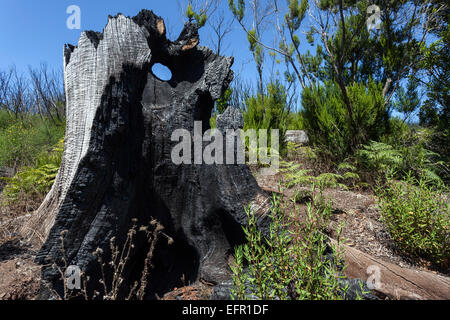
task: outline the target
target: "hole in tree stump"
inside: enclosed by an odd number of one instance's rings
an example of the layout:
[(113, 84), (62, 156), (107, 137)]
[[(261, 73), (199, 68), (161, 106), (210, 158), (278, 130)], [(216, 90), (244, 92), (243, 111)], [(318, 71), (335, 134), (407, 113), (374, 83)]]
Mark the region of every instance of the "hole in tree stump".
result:
[(164, 65), (159, 63), (155, 63), (152, 67), (152, 72), (155, 77), (162, 81), (170, 81), (172, 78), (172, 73), (168, 67)]

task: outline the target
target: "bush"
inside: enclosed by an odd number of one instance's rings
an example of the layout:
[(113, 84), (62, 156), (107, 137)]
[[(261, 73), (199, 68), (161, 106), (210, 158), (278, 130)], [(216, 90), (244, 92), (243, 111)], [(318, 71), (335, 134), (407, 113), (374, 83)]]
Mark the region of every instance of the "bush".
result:
[(24, 167), (12, 178), (3, 178), (7, 183), (3, 194), (4, 200), (7, 205), (12, 205), (21, 200), (28, 201), (32, 204), (39, 205), (43, 198), (50, 190), (54, 182), (60, 166), (64, 147), (64, 140), (60, 140), (57, 145), (53, 148), (51, 152), (43, 152), (37, 157), (36, 166)]
[(42, 152), (46, 152), (64, 136), (65, 128), (64, 123), (56, 123), (48, 119), (42, 119), (35, 115), (25, 115), (21, 118), (16, 118), (13, 116), (4, 115), (8, 113), (4, 111), (0, 113), (0, 167), (8, 167), (19, 168), (23, 166), (35, 166), (38, 157)]
[(286, 130), (288, 129), (289, 124), (289, 120), (286, 102), (287, 96), (284, 87), (278, 82), (273, 83), (269, 83), (267, 87), (267, 93), (264, 97), (259, 94), (247, 98), (245, 108), (243, 112), (244, 118), (244, 130), (253, 129), (257, 131), (261, 129), (265, 129), (269, 130), (268, 135), (268, 148), (270, 145), (270, 129), (279, 129), (280, 145), (280, 151), (283, 152), (285, 148), (284, 139)]
[(303, 120), (303, 116), (301, 112), (290, 112), (288, 116), (288, 130), (303, 130), (304, 128)]
[(360, 84), (356, 83), (346, 88), (353, 107), (353, 119), (349, 115), (343, 100), (341, 91), (336, 83), (330, 82), (303, 90), (301, 95), (302, 105), (303, 124), (313, 144), (334, 161), (340, 162), (355, 151), (358, 146), (370, 140), (376, 140), (384, 134), (388, 125), (388, 112), (383, 100), (381, 85), (371, 80), (366, 84)]
[[(303, 168), (303, 164), (286, 161), (282, 161), (280, 164), (280, 171), (283, 175), (283, 177), (286, 187), (290, 188), (294, 186), (311, 186), (314, 188), (318, 187), (321, 191), (325, 188), (336, 188), (347, 189), (346, 183), (352, 182), (355, 178), (359, 178), (358, 175), (350, 171), (346, 172), (342, 175), (337, 173), (325, 172), (315, 175), (317, 176), (311, 175), (313, 170)], [(347, 164), (339, 166), (343, 171), (351, 166)], [(303, 148), (307, 150), (309, 148)]]
[(442, 185), (442, 180), (438, 175), (436, 169), (441, 166), (445, 166), (444, 162), (438, 161), (439, 155), (424, 148), (423, 144), (418, 143), (407, 146), (401, 146), (396, 148), (388, 144), (372, 141), (369, 144), (365, 145), (355, 153), (354, 159), (359, 171), (359, 175), (367, 181), (372, 182), (379, 179), (384, 180), (388, 174), (398, 179), (403, 179), (409, 174), (413, 174), (417, 179), (424, 178), (435, 185)]
[(418, 180), (409, 175), (404, 182), (400, 182), (389, 180), (385, 186), (379, 188), (377, 193), (380, 199), (380, 205), (382, 212), (382, 218), (395, 242), (404, 252), (414, 256), (426, 258), (440, 266), (449, 266), (450, 258), (450, 220), (448, 203), (443, 194), (433, 190), (424, 179)]
[(316, 198), (308, 204), (306, 221), (302, 224), (293, 216), (285, 216), (281, 207), (278, 197), (273, 197), (272, 222), (269, 235), (266, 239), (257, 228), (257, 219), (250, 209), (247, 210), (248, 226), (244, 229), (248, 243), (239, 247), (235, 251), (235, 262), (230, 266), (233, 273), (233, 283), (232, 298), (241, 300), (250, 299), (279, 299), (283, 300), (294, 299), (321, 299), (340, 299), (345, 298), (347, 288), (342, 288), (340, 281), (343, 277), (339, 268), (340, 252), (334, 247), (329, 247), (326, 236), (321, 232), (327, 221), (331, 211), (331, 207)]

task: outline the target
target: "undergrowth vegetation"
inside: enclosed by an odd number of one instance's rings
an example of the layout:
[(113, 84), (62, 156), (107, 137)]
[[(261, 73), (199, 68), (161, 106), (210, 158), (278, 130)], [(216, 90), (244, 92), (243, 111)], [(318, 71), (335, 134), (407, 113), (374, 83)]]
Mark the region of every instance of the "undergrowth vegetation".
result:
[(29, 114), (24, 114), (18, 117), (5, 110), (0, 110), (0, 168), (5, 167), (11, 168), (17, 173), (12, 177), (0, 177), (1, 181), (6, 184), (3, 191), (0, 205), (6, 206), (18, 214), (36, 210), (52, 186), (60, 166), (64, 145), (65, 122), (54, 122), (49, 118), (42, 118), (37, 115)]
[[(67, 231), (62, 231), (60, 239), (60, 248), (62, 256), (60, 261), (54, 261), (52, 267), (59, 273), (62, 286), (62, 292), (58, 292), (51, 288), (49, 288), (54, 298), (58, 300), (70, 300), (80, 298), (86, 300), (103, 300), (107, 301), (116, 300), (143, 300), (147, 292), (149, 279), (151, 273), (153, 256), (158, 242), (162, 237), (167, 241), (168, 245), (172, 245), (175, 241), (164, 232), (164, 227), (156, 220), (151, 220), (149, 224), (138, 227), (138, 223), (137, 219), (132, 219), (132, 225), (126, 235), (125, 240), (121, 243), (113, 236), (109, 242), (109, 248), (102, 249), (98, 247), (92, 254), (97, 260), (100, 277), (95, 283), (91, 275), (81, 272), (79, 280), (78, 278), (79, 283), (75, 283), (78, 288), (72, 289), (67, 285), (71, 279), (66, 273), (68, 267), (64, 239)], [(126, 286), (124, 280), (128, 268), (134, 265), (133, 257), (135, 253), (139, 235), (148, 246), (139, 279)]]
[(34, 165), (22, 167), (14, 177), (10, 178), (3, 178), (7, 183), (3, 193), (3, 200), (6, 205), (11, 205), (21, 202), (38, 205), (43, 198), (50, 190), (53, 184), (59, 169), (61, 162), (64, 145), (64, 140), (62, 139), (48, 152), (41, 152), (37, 157)]
[(296, 200), (291, 198), (290, 205), (295, 208), (290, 211), (286, 210), (288, 203), (274, 194), (272, 202), (272, 222), (268, 235), (263, 235), (256, 224), (258, 219), (250, 209), (246, 210), (248, 219), (248, 226), (244, 230), (248, 243), (238, 247), (235, 251), (235, 260), (230, 266), (233, 273), (233, 283), (232, 298), (237, 299), (253, 299), (310, 300), (345, 299), (348, 288), (342, 281), (344, 268), (341, 264), (342, 253), (339, 248), (339, 238), (337, 246), (331, 245), (323, 231), (329, 220), (331, 212), (331, 207), (320, 194), (313, 196), (307, 206), (305, 221), (299, 221)]
[[(272, 211), (273, 223), (267, 236), (262, 235), (257, 226), (257, 218), (247, 208), (248, 226), (245, 230), (248, 243), (235, 249), (235, 261), (232, 265), (235, 299), (343, 299), (346, 294), (342, 284), (341, 251), (329, 243), (322, 230), (329, 222), (331, 207), (320, 194), (329, 187), (373, 192), (379, 199), (382, 221), (400, 251), (412, 257), (428, 260), (442, 269), (450, 267), (450, 253), (449, 184), (450, 180), (449, 69), (449, 49), (448, 6), (442, 1), (384, 1), (379, 29), (371, 31), (365, 28), (370, 1), (305, 1), (289, 0), (287, 6), (267, 11), (265, 1), (228, 0), (231, 25), (238, 22), (245, 32), (247, 39), (238, 39), (248, 44), (258, 76), (248, 85), (237, 78), (214, 105), (210, 125), (215, 128), (217, 116), (232, 106), (242, 111), (245, 129), (269, 129), (266, 154), (272, 155), (270, 129), (278, 129), (280, 134), (280, 173), (286, 188), (307, 187), (307, 191), (296, 191), (289, 204), (274, 196)], [(0, 179), (2, 190), (0, 205), (11, 207), (19, 214), (36, 210), (52, 186), (59, 168), (63, 152), (65, 127), (62, 76), (49, 73), (43, 65), (25, 77), (12, 68), (10, 72), (0, 72), (0, 168), (12, 168), (16, 176)], [(103, 278), (103, 293), (97, 293), (99, 298), (114, 299), (118, 296), (121, 275), (136, 231), (134, 226), (120, 250), (117, 243), (111, 242), (112, 261), (109, 265), (116, 277), (108, 286)], [(208, 12), (200, 10), (190, 0), (185, 16), (200, 27), (207, 27)], [(309, 138), (308, 147), (285, 142), (286, 130), (305, 130)], [(155, 222), (151, 234), (145, 229), (150, 245), (163, 233), (160, 225)], [(225, 37), (223, 21), (215, 30), (218, 37), (217, 54)], [(135, 284), (129, 296), (143, 298), (142, 285)], [(306, 203), (306, 219), (299, 221), (298, 202)], [(264, 150), (247, 145), (247, 151), (257, 154)], [(98, 251), (98, 261), (103, 269), (106, 258)], [(151, 259), (151, 249), (144, 272)], [(274, 31), (265, 33), (268, 25)], [(143, 283), (149, 274), (143, 274)]]
[(50, 150), (52, 146), (56, 145), (60, 139), (64, 137), (65, 127), (65, 122), (58, 123), (46, 118), (42, 119), (37, 115), (24, 114), (22, 118), (17, 118), (12, 114), (4, 110), (0, 110), (0, 167), (9, 167), (17, 169), (23, 166), (30, 166), (35, 165), (42, 153)]
[(382, 212), (382, 219), (399, 248), (404, 252), (414, 256), (426, 258), (437, 265), (447, 269), (450, 265), (450, 213), (448, 203), (448, 194), (444, 194), (435, 190), (425, 179), (417, 179), (409, 174), (404, 181), (396, 181), (389, 179), (385, 185), (379, 188), (377, 193), (380, 200), (380, 205)]

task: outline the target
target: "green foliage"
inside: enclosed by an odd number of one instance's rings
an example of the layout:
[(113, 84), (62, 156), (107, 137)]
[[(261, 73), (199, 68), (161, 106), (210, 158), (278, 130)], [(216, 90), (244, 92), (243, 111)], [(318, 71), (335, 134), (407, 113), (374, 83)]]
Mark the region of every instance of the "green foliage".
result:
[(16, 119), (11, 113), (6, 110), (0, 110), (0, 130), (4, 130), (11, 125), (16, 121)]
[(394, 104), (394, 108), (399, 112), (405, 116), (405, 120), (410, 120), (409, 119), (416, 110), (420, 108), (421, 102), (417, 92), (418, 86), (418, 81), (414, 78), (410, 78), (407, 85), (406, 90), (402, 87), (399, 87), (397, 93), (397, 100)]
[(288, 188), (295, 186), (312, 186), (313, 188), (318, 187), (319, 189), (330, 188), (337, 188), (335, 187), (346, 189), (346, 185), (343, 182), (349, 179), (353, 179), (355, 177), (352, 175), (342, 175), (335, 173), (323, 173), (317, 176), (310, 175), (311, 170), (307, 169), (302, 169), (302, 164), (296, 164), (292, 162), (280, 161), (280, 171), (283, 175), (284, 180), (285, 178), (285, 183)]
[(235, 0), (230, 0), (228, 1), (229, 7), (232, 13), (239, 22), (242, 22), (245, 12), (245, 0), (237, 0), (237, 7), (236, 5), (234, 1)]
[[(449, 131), (450, 105), (450, 29), (448, 23), (449, 17), (448, 10), (441, 10), (441, 15), (440, 19), (436, 19), (432, 22), (437, 24), (434, 34), (439, 38), (427, 46), (423, 45), (421, 48), (421, 56), (422, 54), (421, 66), (429, 76), (430, 80), (427, 84), (427, 98), (420, 111), (420, 118), (421, 124), (426, 125), (437, 126), (442, 130)], [(438, 0), (432, 2), (437, 7), (444, 5)]]
[(400, 152), (389, 145), (383, 143), (372, 141), (368, 145), (364, 145), (356, 154), (358, 164), (368, 171), (376, 173), (374, 174), (384, 173), (390, 170), (394, 170), (400, 167), (402, 162), (402, 157)]
[(35, 166), (24, 167), (12, 178), (3, 178), (7, 183), (3, 194), (6, 204), (11, 204), (24, 199), (36, 200), (37, 201), (50, 191), (55, 179), (61, 163), (62, 156), (64, 145), (64, 141), (62, 138), (52, 149), (50, 152), (42, 152), (37, 158)]
[(288, 114), (288, 130), (303, 130), (304, 128), (303, 120), (303, 116), (301, 112), (292, 112)]
[(226, 90), (225, 91), (220, 98), (216, 101), (214, 110), (211, 118), (210, 119), (210, 126), (212, 129), (216, 128), (216, 120), (218, 115), (224, 113), (227, 108), (230, 104), (231, 98), (233, 93), (233, 89), (231, 87)]
[(359, 144), (364, 143), (369, 140), (377, 140), (386, 130), (388, 118), (388, 113), (384, 103), (381, 85), (371, 80), (367, 85), (354, 83), (352, 86), (347, 87), (348, 94), (354, 106), (353, 115), (354, 126), (342, 97), (341, 91), (336, 83), (332, 82), (326, 82), (323, 86), (319, 85), (312, 88), (307, 88), (302, 91), (302, 104), (303, 108), (302, 113), (304, 126), (310, 137), (312, 143), (319, 148), (333, 160), (341, 161), (353, 151)]
[[(347, 288), (342, 289), (338, 281), (343, 278), (336, 261), (340, 261), (341, 254), (337, 248), (332, 246), (332, 259), (324, 259), (327, 248), (327, 237), (321, 232), (330, 214), (332, 208), (328, 205), (318, 207), (308, 202), (306, 221), (301, 223), (292, 216), (286, 216), (283, 211), (278, 197), (273, 195), (272, 222), (269, 235), (266, 239), (257, 228), (257, 218), (250, 209), (246, 210), (248, 218), (248, 226), (244, 230), (248, 243), (239, 247), (235, 250), (235, 262), (230, 265), (233, 275), (233, 284), (232, 297), (235, 299), (244, 300), (249, 298), (267, 300), (275, 299), (288, 300), (294, 299), (303, 300), (335, 300), (345, 298)], [(313, 203), (323, 203), (313, 199)]]
[(378, 193), (383, 220), (393, 238), (399, 247), (405, 252), (412, 255), (426, 258), (438, 265), (449, 267), (450, 257), (450, 214), (447, 200), (445, 194), (435, 191), (428, 185), (427, 181), (422, 179), (418, 180), (409, 175), (404, 182), (400, 182), (389, 180), (386, 185), (379, 188)]
[(199, 27), (203, 27), (206, 23), (208, 18), (206, 12), (202, 11), (202, 10), (198, 13), (194, 10), (192, 5), (193, 4), (189, 3), (185, 13), (185, 16), (188, 18), (189, 22), (195, 21)]
[(442, 180), (436, 173), (436, 169), (440, 166), (446, 166), (442, 161), (436, 161), (439, 157), (439, 155), (426, 149), (421, 143), (417, 143), (407, 146), (400, 146), (395, 148), (392, 146), (384, 143), (372, 141), (367, 145), (363, 146), (355, 155), (356, 163), (359, 169), (367, 173), (376, 178), (385, 178), (387, 173), (399, 179), (405, 178), (409, 173), (413, 173), (418, 178), (425, 178), (435, 185), (442, 184)]
[(290, 0), (288, 1), (289, 7), (289, 11), (287, 15), (286, 13), (285, 19), (288, 25), (292, 30), (296, 30), (300, 28), (301, 23), (303, 20), (305, 16), (307, 10), (309, 6), (307, 0), (302, 0), (300, 4), (299, 4), (298, 0)]
[(267, 87), (267, 93), (264, 97), (259, 93), (246, 99), (246, 103), (245, 110), (243, 110), (244, 122), (244, 130), (253, 129), (257, 131), (261, 129), (268, 129), (268, 138), (270, 142), (270, 129), (279, 129), (280, 137), (280, 146), (283, 151), (285, 147), (284, 142), (285, 133), (289, 125), (289, 114), (286, 107), (286, 95), (285, 88), (278, 82), (273, 83), (269, 83)]
[(231, 97), (233, 93), (233, 89), (232, 88), (228, 88), (223, 94), (216, 102), (216, 103), (215, 107), (218, 113), (218, 114), (222, 114), (226, 110), (230, 103)]
[(60, 124), (56, 124), (49, 119), (42, 119), (35, 115), (23, 115), (22, 119), (18, 119), (13, 116), (8, 115), (7, 111), (0, 111), (0, 166), (18, 168), (22, 166), (27, 166), (34, 165), (39, 154), (51, 146), (56, 144), (64, 135), (65, 128), (64, 123)]

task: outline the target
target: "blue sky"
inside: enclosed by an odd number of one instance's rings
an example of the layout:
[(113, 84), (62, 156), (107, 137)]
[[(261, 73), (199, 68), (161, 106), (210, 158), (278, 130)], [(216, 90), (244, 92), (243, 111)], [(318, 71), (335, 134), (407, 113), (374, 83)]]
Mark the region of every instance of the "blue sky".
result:
[[(45, 62), (53, 69), (62, 68), (62, 48), (65, 43), (77, 44), (79, 36), (83, 30), (101, 31), (106, 24), (108, 15), (115, 15), (120, 12), (128, 16), (134, 16), (143, 8), (150, 9), (164, 18), (170, 36), (176, 38), (181, 30), (185, 21), (180, 4), (186, 2), (181, 0), (90, 0), (39, 0), (0, 0), (0, 70), (5, 70), (14, 64), (19, 71), (26, 72), (29, 66), (36, 67)], [(239, 26), (235, 24), (232, 32), (226, 40), (227, 48), (224, 55), (233, 55), (235, 59), (234, 71), (240, 74), (245, 74), (245, 77), (254, 77), (254, 67), (245, 36)], [(81, 10), (81, 30), (70, 30), (65, 26), (69, 15), (65, 12), (69, 5), (78, 5)], [(210, 46), (210, 34), (206, 27), (201, 32), (201, 45)], [(226, 5), (227, 1), (223, 1), (223, 13), (228, 14)]]
[[(15, 65), (18, 71), (26, 73), (29, 66), (37, 68), (41, 63), (46, 63), (50, 68), (62, 70), (62, 59), (63, 44), (68, 43), (76, 45), (82, 30), (102, 31), (107, 21), (108, 15), (115, 15), (120, 12), (128, 16), (134, 16), (142, 9), (151, 9), (165, 20), (169, 38), (174, 39), (178, 36), (186, 20), (184, 16), (182, 6), (186, 6), (187, 0), (42, 0), (0, 0), (0, 71)], [(234, 56), (235, 60), (233, 68), (236, 75), (246, 82), (251, 82), (254, 86), (258, 78), (245, 33), (236, 21), (232, 27), (232, 31), (225, 40), (225, 50), (224, 55)], [(70, 5), (78, 5), (81, 10), (81, 30), (71, 30), (67, 28), (66, 23), (69, 15), (66, 11)], [(211, 29), (207, 26), (200, 30), (200, 44), (211, 47)], [(228, 1), (221, 0), (221, 7), (216, 11), (215, 16), (223, 14), (230, 18), (232, 17), (227, 5)], [(315, 48), (307, 44), (303, 35), (299, 35), (302, 42), (301, 50), (304, 54), (308, 50), (315, 51)], [(264, 32), (265, 37), (271, 39), (275, 31), (273, 25), (268, 25)], [(271, 62), (266, 60), (265, 69), (265, 78), (268, 79), (271, 73)], [(278, 68), (283, 69), (282, 64)]]

